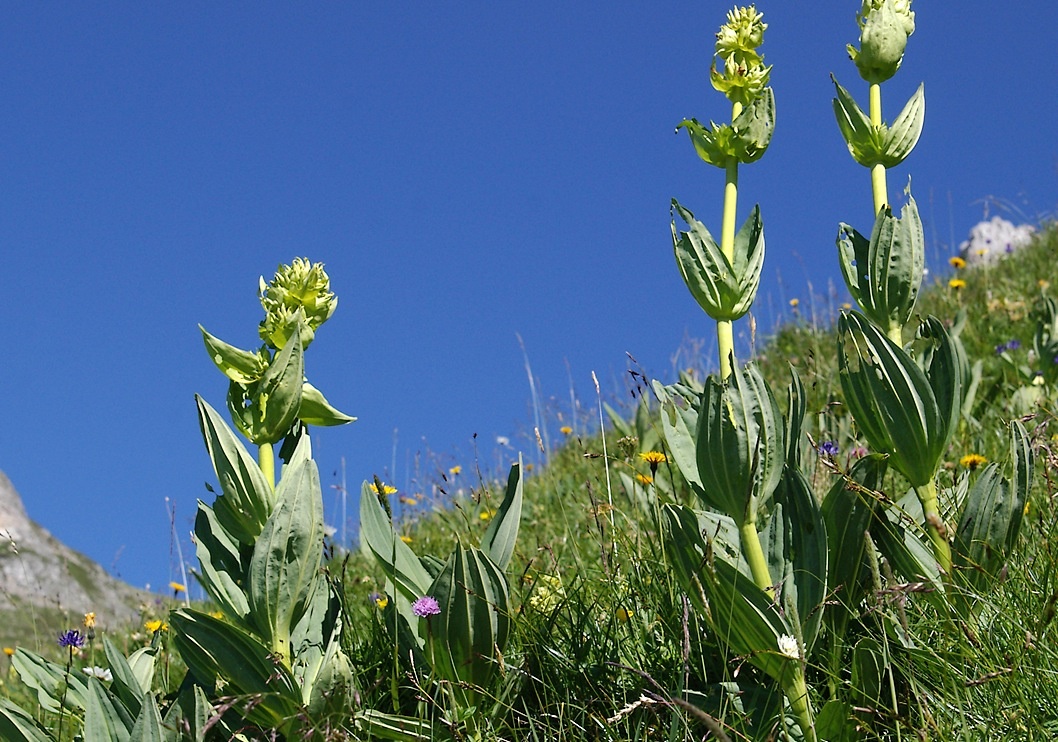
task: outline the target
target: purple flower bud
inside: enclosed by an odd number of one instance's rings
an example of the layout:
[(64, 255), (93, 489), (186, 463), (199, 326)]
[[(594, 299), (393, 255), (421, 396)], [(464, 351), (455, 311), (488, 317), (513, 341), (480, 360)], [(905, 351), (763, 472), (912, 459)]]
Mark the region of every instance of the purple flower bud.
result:
[(437, 600), (431, 596), (423, 596), (412, 603), (412, 610), (415, 615), (422, 618), (427, 618), (434, 615), (439, 615), (441, 611)]
[(86, 642), (86, 638), (77, 630), (72, 629), (60, 634), (58, 639), (58, 643), (61, 648), (80, 648), (84, 646)]
[(839, 447), (835, 441), (824, 441), (819, 444), (817, 450), (820, 456), (836, 457), (839, 452)]

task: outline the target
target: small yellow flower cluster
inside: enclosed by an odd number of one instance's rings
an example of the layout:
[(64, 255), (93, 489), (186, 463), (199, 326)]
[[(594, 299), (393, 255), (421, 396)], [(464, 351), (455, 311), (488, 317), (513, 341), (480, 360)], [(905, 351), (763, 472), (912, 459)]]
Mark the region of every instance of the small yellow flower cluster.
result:
[(568, 436), (573, 433), (573, 428), (567, 425), (560, 427), (560, 431), (563, 435)]
[(83, 626), (87, 629), (93, 629), (96, 625), (96, 616), (95, 612), (84, 613), (83, 622)]
[(983, 464), (987, 462), (987, 458), (982, 455), (975, 453), (970, 453), (960, 458), (959, 462), (960, 466), (973, 471)]
[(144, 625), (147, 630), (153, 634), (156, 633), (167, 630), (168, 626), (160, 620), (147, 620)]
[(544, 613), (549, 613), (556, 609), (565, 599), (566, 595), (560, 578), (552, 575), (540, 575), (535, 588), (528, 602), (531, 607)]
[(484, 522), (490, 521), (495, 515), (497, 511), (493, 509), (484, 509), (479, 515), (479, 519)]
[(400, 537), (401, 541), (405, 543), (405, 544), (409, 544), (413, 541), (412, 537), (405, 535), (401, 535)]

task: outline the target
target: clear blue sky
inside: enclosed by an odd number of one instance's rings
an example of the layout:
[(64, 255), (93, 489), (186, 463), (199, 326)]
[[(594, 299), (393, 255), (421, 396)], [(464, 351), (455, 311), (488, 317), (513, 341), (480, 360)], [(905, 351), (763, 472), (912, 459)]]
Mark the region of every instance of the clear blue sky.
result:
[[(344, 456), (351, 486), (376, 473), (414, 491), (415, 460), (424, 478), (458, 463), (470, 474), (476, 433), (483, 466), (497, 468), (494, 440), (503, 435), (533, 460), (529, 390), (517, 334), (523, 339), (557, 438), (557, 411), (568, 417), (570, 378), (582, 406), (594, 410), (593, 370), (608, 394), (622, 397), (629, 352), (650, 375), (670, 380), (673, 354), (688, 335), (714, 343), (713, 327), (678, 278), (669, 237), (669, 199), (676, 196), (717, 232), (723, 174), (699, 161), (676, 125), (683, 117), (726, 120), (730, 109), (706, 79), (715, 32), (728, 6), (722, 3), (191, 3), (22, 3), (8, 7), (0, 32), (0, 267), (5, 325), (0, 465), (23, 495), (30, 515), (64, 541), (135, 584), (165, 585), (174, 576), (165, 499), (173, 501), (186, 556), (196, 501), (213, 477), (197, 428), (194, 393), (222, 407), (226, 386), (204, 351), (196, 324), (243, 348), (257, 343), (257, 277), (298, 255), (325, 262), (341, 305), (308, 352), (308, 377), (358, 423), (316, 437), (323, 484), (330, 488)], [(883, 93), (890, 120), (922, 80), (926, 87), (926, 128), (917, 150), (888, 180), (895, 194), (912, 174), (935, 270), (984, 213), (983, 198), (999, 197), (1034, 217), (1058, 206), (1056, 3), (921, 0), (904, 67)], [(769, 25), (763, 48), (777, 98), (778, 128), (764, 160), (741, 169), (740, 222), (754, 201), (762, 204), (768, 251), (758, 309), (761, 329), (770, 329), (792, 299), (839, 284), (833, 240), (840, 220), (868, 231), (872, 221), (869, 176), (850, 159), (833, 121), (831, 71), (865, 103), (866, 90), (844, 50), (856, 37), (857, 0), (811, 3), (758, 2)]]

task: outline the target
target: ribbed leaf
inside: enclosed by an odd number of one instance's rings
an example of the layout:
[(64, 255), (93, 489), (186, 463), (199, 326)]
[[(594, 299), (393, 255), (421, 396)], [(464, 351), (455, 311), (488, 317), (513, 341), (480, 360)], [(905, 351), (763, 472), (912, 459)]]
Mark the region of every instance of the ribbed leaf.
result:
[(917, 90), (910, 99), (887, 132), (882, 150), (881, 164), (888, 168), (896, 167), (907, 157), (914, 148), (920, 137), (924, 121), (925, 104), (924, 99), (924, 85), (920, 84)]
[(240, 349), (225, 342), (208, 333), (203, 326), (199, 325), (208, 353), (215, 364), (230, 380), (246, 386), (257, 381), (266, 369), (262, 358), (256, 353)]
[(947, 420), (942, 419), (934, 394), (925, 375), (907, 354), (860, 314), (848, 311), (839, 317), (839, 357), (841, 384), (856, 423), (874, 449), (890, 455), (890, 463), (915, 486), (922, 486), (932, 479), (946, 442)]
[(760, 160), (771, 141), (775, 125), (775, 104), (773, 89), (767, 86), (733, 121), (732, 126), (734, 133), (733, 141), (736, 148), (736, 156), (741, 163), (748, 163)]
[[(783, 568), (770, 574), (782, 576), (781, 604), (787, 608), (787, 614), (795, 614), (800, 624), (802, 638), (807, 652), (813, 647), (823, 615), (823, 605), (828, 586), (828, 542), (826, 528), (820, 509), (810, 486), (800, 471), (787, 467), (774, 499), (782, 506), (781, 515), (786, 517)], [(776, 518), (781, 516), (777, 509)]]
[(730, 516), (739, 524), (755, 520), (757, 510), (768, 501), (781, 478), (785, 454), (785, 445), (782, 418), (776, 402), (763, 378), (751, 363), (744, 370), (736, 366), (727, 381), (721, 382), (714, 376), (709, 377), (704, 390), (699, 414), (696, 450), (698, 469), (705, 495), (706, 504)]
[(446, 679), (460, 684), (470, 706), (479, 689), (488, 690), (491, 679), (498, 670), (497, 652), (504, 652), (511, 627), (507, 578), (482, 551), (457, 545), (443, 570), (426, 593), (436, 598), (440, 608), (440, 615), (420, 619), (420, 636), (433, 636), (427, 648), (434, 672)]
[[(867, 271), (867, 288), (870, 293), (870, 312), (866, 306), (864, 310), (873, 321), (884, 327), (903, 327), (912, 315), (923, 276), (924, 262), (924, 240), (922, 226), (915, 201), (907, 191), (908, 201), (897, 220), (889, 207), (883, 208), (877, 216), (870, 239), (869, 252), (869, 264), (862, 269)], [(861, 283), (861, 296), (865, 289)]]
[(156, 700), (153, 695), (149, 695), (144, 702), (131, 730), (131, 739), (137, 742), (163, 742), (167, 739), (168, 735), (162, 725), (162, 721)]
[(878, 160), (881, 138), (870, 122), (869, 118), (858, 105), (853, 97), (831, 76), (832, 81), (835, 85), (837, 97), (833, 101), (833, 107), (839, 128), (851, 154), (856, 162), (867, 167), (872, 167)]
[(697, 491), (702, 491), (702, 483), (698, 471), (696, 447), (696, 433), (698, 425), (698, 407), (701, 397), (701, 389), (695, 389), (679, 384), (665, 386), (655, 380), (652, 385), (661, 405), (660, 417), (668, 454), (672, 458), (684, 479)]
[(38, 724), (34, 718), (21, 708), (5, 698), (0, 697), (0, 738), (8, 742), (52, 742), (52, 737)]
[(370, 484), (365, 482), (362, 487), (360, 501), (360, 531), (362, 543), (374, 555), (383, 571), (407, 600), (413, 601), (427, 594), (433, 579), (410, 547), (398, 538), (386, 513), (379, 501), (379, 496)]
[(962, 342), (957, 336), (950, 334), (939, 319), (931, 316), (921, 323), (917, 334), (918, 342), (925, 341), (925, 347), (921, 351), (923, 358), (922, 366), (926, 373), (928, 381), (936, 399), (944, 429), (942, 448), (946, 449), (957, 429), (962, 416), (963, 398), (970, 383), (971, 371)]
[(109, 689), (128, 711), (131, 716), (135, 717), (140, 714), (143, 699), (150, 686), (145, 689), (141, 686), (140, 679), (121, 653), (105, 635), (103, 639), (104, 650), (113, 679)]
[(88, 690), (86, 680), (76, 674), (67, 672), (65, 667), (48, 661), (39, 655), (23, 648), (17, 648), (11, 659), (12, 666), (23, 683), (36, 692), (38, 702), (45, 711), (60, 712), (60, 701), (65, 700), (65, 709), (84, 709)]
[(248, 720), (269, 729), (281, 728), (288, 720), (297, 714), (300, 707), (300, 695), (293, 677), (284, 664), (271, 653), (270, 649), (250, 634), (221, 620), (197, 611), (182, 609), (171, 614), (170, 622), (174, 630), (174, 642), (180, 654), (195, 677), (208, 687), (213, 687), (219, 678), (225, 682), (225, 695), (254, 696), (255, 703), (249, 704), (245, 715)]
[(225, 529), (221, 526), (213, 510), (199, 500), (195, 524), (195, 540), (196, 554), (200, 563), (200, 570), (196, 575), (201, 585), (229, 618), (246, 622), (249, 612), (249, 605), (241, 584), (245, 584), (246, 578), (245, 571), (241, 564), (239, 545), (232, 541)]
[(84, 730), (84, 739), (89, 740), (97, 740), (109, 742), (127, 742), (131, 740), (130, 731), (135, 721), (122, 706), (113, 701), (100, 681), (93, 677), (88, 679), (88, 691), (86, 695)]
[(241, 543), (248, 544), (253, 543), (271, 512), (275, 500), (272, 490), (256, 462), (212, 407), (201, 398), (196, 395), (201, 430), (222, 492), (214, 504), (214, 512), (226, 531)]
[(871, 533), (880, 552), (888, 560), (897, 576), (910, 583), (920, 582), (925, 584), (918, 592), (941, 609), (946, 607), (945, 590), (938, 564), (932, 548), (921, 524), (923, 515), (921, 506), (914, 492), (910, 491), (896, 503), (883, 511), (880, 516), (872, 521)]
[(401, 742), (430, 742), (435, 739), (431, 724), (425, 720), (383, 713), (372, 709), (368, 709), (357, 714), (356, 719), (357, 728), (367, 733), (369, 738), (376, 738), (394, 740)]
[(303, 382), (298, 418), (307, 425), (324, 426), (335, 426), (352, 422), (357, 419), (339, 411), (331, 405), (320, 391), (307, 382)]
[(672, 238), (678, 267), (692, 295), (705, 312), (713, 319), (733, 321), (743, 316), (749, 309), (756, 295), (765, 252), (763, 230), (758, 206), (754, 208), (736, 235), (733, 263), (722, 251), (704, 224), (696, 220), (691, 212), (673, 199), (671, 209), (688, 225), (689, 231), (683, 232), (677, 230), (675, 219), (671, 223)]
[(253, 427), (251, 439), (257, 444), (278, 442), (288, 433), (298, 417), (303, 387), (304, 365), (301, 338), (299, 332), (293, 334), (280, 352), (276, 354), (268, 369), (254, 387), (252, 398)]
[(324, 533), (322, 496), (316, 464), (310, 459), (303, 459), (297, 464), (287, 465), (276, 491), (276, 506), (255, 545), (249, 567), (248, 598), (253, 621), (273, 650), (290, 660), (290, 630), (303, 613), (321, 563)]
[(492, 519), (482, 539), (482, 547), (485, 552), (501, 571), (506, 570), (513, 555), (519, 530), (522, 506), (523, 489), (521, 456), (519, 456), (519, 463), (511, 467), (505, 496), (498, 511)]

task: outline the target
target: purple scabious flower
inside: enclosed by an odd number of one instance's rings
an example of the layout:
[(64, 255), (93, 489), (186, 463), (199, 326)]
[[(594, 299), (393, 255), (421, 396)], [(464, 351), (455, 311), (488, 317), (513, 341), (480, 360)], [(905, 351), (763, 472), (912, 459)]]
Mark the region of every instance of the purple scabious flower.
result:
[(441, 611), (438, 601), (433, 596), (423, 596), (412, 603), (412, 610), (415, 615), (422, 618), (427, 618), (434, 615), (439, 615)]
[(86, 640), (85, 636), (81, 634), (78, 630), (72, 629), (59, 634), (58, 643), (61, 648), (81, 648), (85, 646)]
[(839, 451), (839, 447), (835, 441), (823, 441), (818, 445), (817, 450), (820, 456), (825, 456), (834, 457), (838, 455)]

